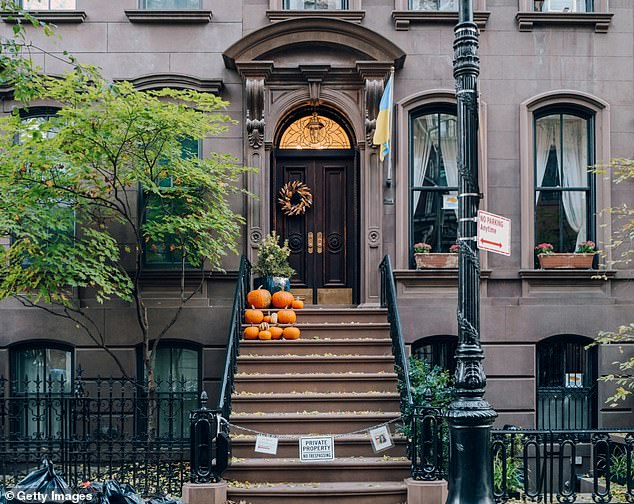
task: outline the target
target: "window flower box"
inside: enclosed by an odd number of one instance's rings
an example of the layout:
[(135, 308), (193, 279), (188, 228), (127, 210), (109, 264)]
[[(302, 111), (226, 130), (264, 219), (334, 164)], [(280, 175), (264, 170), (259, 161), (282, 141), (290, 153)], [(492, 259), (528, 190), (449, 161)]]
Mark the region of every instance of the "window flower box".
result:
[(417, 269), (447, 269), (458, 268), (458, 254), (454, 253), (415, 253), (414, 256)]
[(596, 252), (591, 253), (560, 253), (538, 254), (538, 257), (540, 268), (545, 269), (591, 269), (594, 257)]

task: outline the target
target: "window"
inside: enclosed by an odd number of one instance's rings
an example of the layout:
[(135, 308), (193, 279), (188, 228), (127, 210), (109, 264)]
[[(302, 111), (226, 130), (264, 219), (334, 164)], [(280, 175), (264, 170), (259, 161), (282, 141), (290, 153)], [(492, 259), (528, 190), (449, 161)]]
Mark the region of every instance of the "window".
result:
[(544, 243), (551, 243), (557, 252), (574, 252), (581, 242), (595, 239), (595, 221), (594, 175), (589, 172), (589, 167), (595, 164), (593, 151), (594, 141), (593, 118), (591, 114), (572, 109), (561, 109), (547, 110), (535, 114), (534, 130), (535, 214), (535, 244)]
[(593, 0), (534, 0), (534, 10), (538, 12), (593, 12)]
[(192, 9), (194, 10), (201, 9), (201, 0), (140, 0), (139, 7), (140, 9), (153, 10), (185, 10)]
[[(145, 266), (154, 267), (181, 267), (182, 254), (177, 235), (168, 235), (160, 242), (149, 240), (145, 245), (144, 262)], [(179, 213), (179, 204), (178, 199), (171, 199), (168, 203), (159, 197), (153, 197), (149, 194), (141, 191), (141, 205), (144, 210), (144, 224), (156, 219), (160, 219), (165, 215), (174, 215)], [(182, 139), (182, 157), (186, 159), (199, 156), (199, 142), (192, 138)], [(161, 179), (158, 183), (162, 190), (169, 191), (174, 190), (174, 181), (169, 175)]]
[[(410, 174), (409, 178), (410, 236), (410, 244), (422, 242), (432, 245), (432, 252), (447, 252), (457, 239), (457, 186), (458, 182), (457, 161), (457, 130), (455, 106), (449, 105), (431, 110), (427, 109), (410, 117)], [(410, 249), (410, 264), (413, 264), (413, 256)]]
[(351, 149), (350, 139), (342, 126), (332, 119), (318, 114), (316, 111), (311, 116), (304, 116), (290, 124), (281, 137), (279, 149)]
[(574, 335), (564, 335), (549, 338), (537, 344), (537, 427), (541, 429), (587, 429), (596, 427), (597, 417), (597, 389), (596, 384), (597, 374), (597, 348), (585, 349), (592, 340)]
[(348, 9), (348, 0), (284, 0), (284, 9), (289, 10), (343, 10)]
[(68, 348), (61, 346), (45, 346), (29, 345), (12, 351), (12, 371), (15, 395), (25, 400), (14, 402), (15, 408), (11, 413), (11, 417), (15, 420), (14, 432), (19, 432), (22, 436), (40, 439), (57, 437), (61, 435), (64, 405), (60, 398), (72, 392), (72, 353)]
[(76, 0), (23, 0), (22, 5), (23, 10), (35, 11), (56, 10), (76, 10)]
[(409, 0), (409, 10), (434, 11), (457, 11), (458, 9), (457, 0)]
[(457, 337), (453, 336), (433, 336), (419, 340), (412, 345), (412, 354), (421, 360), (425, 360), (431, 367), (439, 367), (452, 373), (455, 371), (456, 364), (455, 361), (455, 353), (457, 349)]
[(155, 376), (157, 387), (157, 407), (158, 414), (156, 419), (157, 437), (182, 438), (189, 435), (189, 412), (199, 406), (198, 400), (201, 380), (201, 351), (195, 347), (172, 343), (165, 343), (158, 346), (155, 361)]

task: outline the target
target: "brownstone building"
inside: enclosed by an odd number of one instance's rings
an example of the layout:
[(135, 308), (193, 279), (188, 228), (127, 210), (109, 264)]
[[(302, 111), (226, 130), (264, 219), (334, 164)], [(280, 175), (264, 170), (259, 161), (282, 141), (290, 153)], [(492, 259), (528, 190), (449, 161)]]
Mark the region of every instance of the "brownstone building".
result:
[[(67, 70), (54, 54), (67, 49), (82, 62), (100, 65), (108, 78), (131, 80), (140, 90), (172, 85), (215, 93), (230, 102), (229, 113), (238, 121), (224, 137), (200, 139), (198, 155), (227, 151), (258, 170), (245, 176), (244, 186), (257, 197), (233, 202), (248, 221), (240, 245), (243, 254), (254, 260), (259, 242), (272, 229), (290, 241), (296, 289), (317, 304), (341, 303), (365, 309), (379, 308), (379, 263), (387, 253), (392, 257), (406, 342), (436, 364), (451, 368), (456, 331), (457, 270), (446, 269), (415, 270), (413, 243), (424, 242), (443, 253), (456, 241), (457, 217), (451, 201), (457, 190), (455, 97), (452, 73), (452, 40), (457, 14), (452, 0), (116, 0), (24, 0), (26, 7), (58, 25), (61, 41), (30, 32), (36, 44), (50, 52), (33, 56), (46, 73), (57, 74)], [(482, 253), (482, 340), (486, 353), (487, 397), (499, 413), (498, 425), (511, 423), (528, 427), (607, 427), (631, 425), (632, 401), (614, 410), (603, 405), (611, 389), (595, 380), (622, 357), (617, 348), (583, 349), (601, 331), (633, 320), (632, 269), (595, 263), (595, 270), (542, 270), (535, 262), (534, 245), (550, 241), (558, 251), (571, 252), (583, 241), (592, 240), (613, 259), (607, 247), (614, 224), (601, 209), (633, 202), (631, 186), (613, 184), (610, 175), (588, 174), (587, 166), (634, 155), (634, 5), (628, 0), (475, 0), (475, 19), (481, 30), (480, 183), (483, 209), (512, 219), (512, 256)], [(70, 376), (79, 365), (91, 376), (108, 375), (114, 370), (81, 333), (41, 312), (7, 301), (0, 306), (0, 375), (18, 377), (36, 371)], [(202, 288), (171, 331), (159, 357), (159, 374), (177, 371), (215, 396), (224, 363), (227, 325), (239, 257), (226, 257), (226, 275), (210, 271)], [(132, 310), (119, 303), (99, 307), (92, 299), (82, 299), (132, 376), (140, 375)], [(149, 260), (144, 281), (152, 318), (167, 319), (174, 304), (170, 258), (166, 255)], [(392, 155), (382, 164), (372, 140), (379, 99), (391, 67), (395, 70)], [(315, 196), (314, 208), (302, 218), (287, 219), (276, 204), (279, 188), (288, 180), (303, 180)], [(5, 113), (21, 106), (7, 94), (1, 103)], [(12, 28), (5, 15), (5, 32)]]

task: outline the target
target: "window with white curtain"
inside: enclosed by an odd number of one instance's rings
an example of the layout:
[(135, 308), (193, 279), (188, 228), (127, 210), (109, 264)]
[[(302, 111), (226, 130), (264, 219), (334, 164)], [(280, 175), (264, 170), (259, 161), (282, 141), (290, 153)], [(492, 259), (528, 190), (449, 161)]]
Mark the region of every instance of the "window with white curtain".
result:
[(435, 11), (457, 11), (458, 9), (457, 0), (409, 0), (409, 6), (410, 10)]
[(535, 222), (535, 244), (544, 243), (551, 243), (557, 252), (574, 252), (579, 244), (587, 240), (595, 240), (595, 203), (594, 176), (591, 172), (591, 167), (594, 163), (594, 140), (593, 115), (573, 109), (544, 110), (535, 116), (534, 126)]
[(457, 153), (457, 125), (455, 105), (443, 105), (432, 109), (426, 108), (410, 116), (410, 175), (409, 179), (410, 207), (410, 245), (421, 242), (432, 245), (432, 252), (447, 252), (457, 239), (457, 192), (458, 188)]
[(76, 0), (23, 0), (22, 4), (22, 8), (25, 10), (39, 11), (52, 10), (76, 10)]
[(593, 12), (593, 0), (534, 0), (534, 10), (538, 12)]

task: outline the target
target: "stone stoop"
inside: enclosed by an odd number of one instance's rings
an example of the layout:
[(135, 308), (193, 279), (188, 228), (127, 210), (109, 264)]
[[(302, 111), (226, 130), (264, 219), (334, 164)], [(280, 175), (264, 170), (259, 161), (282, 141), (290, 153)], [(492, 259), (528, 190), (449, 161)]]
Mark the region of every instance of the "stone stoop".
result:
[(364, 429), (386, 422), (399, 416), (399, 397), (385, 309), (326, 308), (313, 307), (297, 311), (301, 337), (295, 341), (242, 341), (232, 401), (233, 409), (230, 421), (233, 425), (260, 432), (281, 435), (335, 434), (335, 462), (299, 463), (298, 440), (279, 437), (277, 456), (254, 453), (255, 433), (232, 427), (233, 461), (224, 478), (229, 482), (228, 497), (230, 502), (251, 504), (294, 503), (334, 503), (401, 504), (407, 501), (406, 479), (409, 475), (409, 461), (405, 458), (406, 439), (396, 435), (393, 422), (391, 428), (395, 447), (378, 455), (373, 452), (368, 433)]

